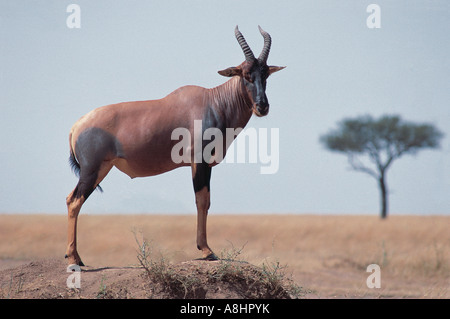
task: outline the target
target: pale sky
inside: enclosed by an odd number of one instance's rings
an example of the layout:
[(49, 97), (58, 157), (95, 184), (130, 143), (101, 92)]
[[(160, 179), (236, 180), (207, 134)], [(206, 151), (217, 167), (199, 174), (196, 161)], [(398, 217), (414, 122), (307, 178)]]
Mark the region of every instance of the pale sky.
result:
[[(83, 115), (97, 107), (118, 102), (161, 98), (181, 86), (191, 84), (210, 88), (224, 83), (227, 79), (217, 74), (219, 70), (242, 63), (244, 56), (234, 36), (234, 29), (237, 24), (257, 56), (264, 43), (258, 25), (272, 35), (272, 48), (267, 63), (288, 67), (269, 78), (266, 92), (272, 109), (266, 118), (252, 118), (246, 127), (279, 131), (279, 170), (274, 174), (260, 175), (261, 163), (219, 164), (212, 172), (210, 214), (243, 213), (379, 214), (379, 196), (376, 181), (368, 175), (351, 171), (345, 156), (327, 151), (319, 142), (319, 137), (333, 128), (343, 118), (364, 115), (400, 114), (404, 120), (434, 124), (446, 134), (439, 150), (424, 150), (413, 156), (405, 156), (393, 163), (387, 177), (390, 194), (390, 214), (450, 214), (450, 5), (449, 1), (205, 1), (61, 1), (0, 1), (0, 204), (0, 213), (47, 213), (66, 214), (65, 198), (78, 182), (68, 164), (70, 127)], [(181, 168), (159, 176), (132, 179), (114, 168), (101, 185), (105, 193), (94, 192), (83, 207), (82, 214), (128, 213), (194, 214), (196, 210), (190, 168)], [(68, 29), (66, 8), (74, 2), (81, 8), (81, 28)], [(372, 3), (379, 4), (381, 29), (367, 28), (367, 6)]]

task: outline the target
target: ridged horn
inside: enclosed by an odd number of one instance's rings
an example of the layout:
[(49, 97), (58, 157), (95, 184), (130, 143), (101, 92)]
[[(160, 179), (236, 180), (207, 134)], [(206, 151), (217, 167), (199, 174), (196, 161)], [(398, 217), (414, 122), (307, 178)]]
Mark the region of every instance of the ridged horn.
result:
[(236, 38), (242, 49), (245, 55), (246, 61), (250, 62), (254, 60), (255, 60), (254, 54), (253, 53), (242, 34), (241, 33), (238, 28), (238, 26), (236, 26), (235, 30), (235, 34)]
[(260, 55), (258, 58), (259, 61), (264, 63), (265, 64), (266, 64), (270, 50), (271, 44), (271, 38), (269, 34), (265, 31), (258, 25), (259, 30), (264, 39), (264, 46)]

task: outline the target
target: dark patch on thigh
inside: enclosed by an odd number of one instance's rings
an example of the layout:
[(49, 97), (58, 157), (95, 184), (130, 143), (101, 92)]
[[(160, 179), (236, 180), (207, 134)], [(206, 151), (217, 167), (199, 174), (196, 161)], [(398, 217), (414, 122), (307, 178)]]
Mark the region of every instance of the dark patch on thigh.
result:
[(75, 144), (75, 154), (78, 161), (80, 163), (81, 169), (90, 167), (99, 166), (101, 162), (109, 157), (123, 157), (122, 146), (115, 136), (107, 132), (100, 128), (94, 127), (85, 130), (79, 135)]
[(99, 171), (103, 161), (117, 157), (123, 157), (122, 147), (119, 141), (111, 134), (99, 128), (93, 127), (85, 130), (79, 135), (75, 144), (75, 155), (80, 167), (80, 178), (75, 190), (74, 195), (77, 199), (84, 195), (85, 200), (91, 194), (96, 186), (96, 183)]

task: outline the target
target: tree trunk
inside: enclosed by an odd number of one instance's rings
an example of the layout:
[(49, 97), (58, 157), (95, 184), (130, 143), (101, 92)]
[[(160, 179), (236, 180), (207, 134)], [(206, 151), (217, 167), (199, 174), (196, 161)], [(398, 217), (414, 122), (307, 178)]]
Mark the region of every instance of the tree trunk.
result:
[(384, 174), (383, 173), (379, 179), (379, 183), (381, 200), (381, 218), (384, 219), (387, 217), (388, 207), (388, 200), (387, 196), (388, 194), (384, 176)]

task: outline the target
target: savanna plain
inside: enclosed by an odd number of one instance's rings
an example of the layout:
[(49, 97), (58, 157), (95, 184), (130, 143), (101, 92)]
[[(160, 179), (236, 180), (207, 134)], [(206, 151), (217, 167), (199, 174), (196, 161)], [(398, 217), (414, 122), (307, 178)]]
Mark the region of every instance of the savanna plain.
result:
[[(210, 247), (220, 256), (222, 252), (239, 251), (239, 259), (254, 265), (276, 265), (303, 290), (300, 298), (450, 298), (450, 216), (390, 216), (382, 221), (378, 216), (356, 215), (217, 215), (211, 213), (208, 218), (208, 239)], [(81, 213), (78, 224), (78, 250), (84, 263), (96, 269), (118, 267), (124, 272), (138, 265), (139, 244), (136, 237), (145, 238), (170, 264), (179, 264), (202, 256), (196, 248), (196, 215), (93, 215)], [(32, 214), (0, 214), (0, 269), (3, 297), (8, 297), (12, 286), (12, 269), (41, 260), (59, 260), (65, 265), (64, 255), (66, 247), (67, 217), (63, 215)], [(380, 266), (380, 288), (369, 288), (366, 281), (371, 274), (366, 268), (373, 263)], [(62, 278), (67, 277), (65, 266), (61, 266)]]

